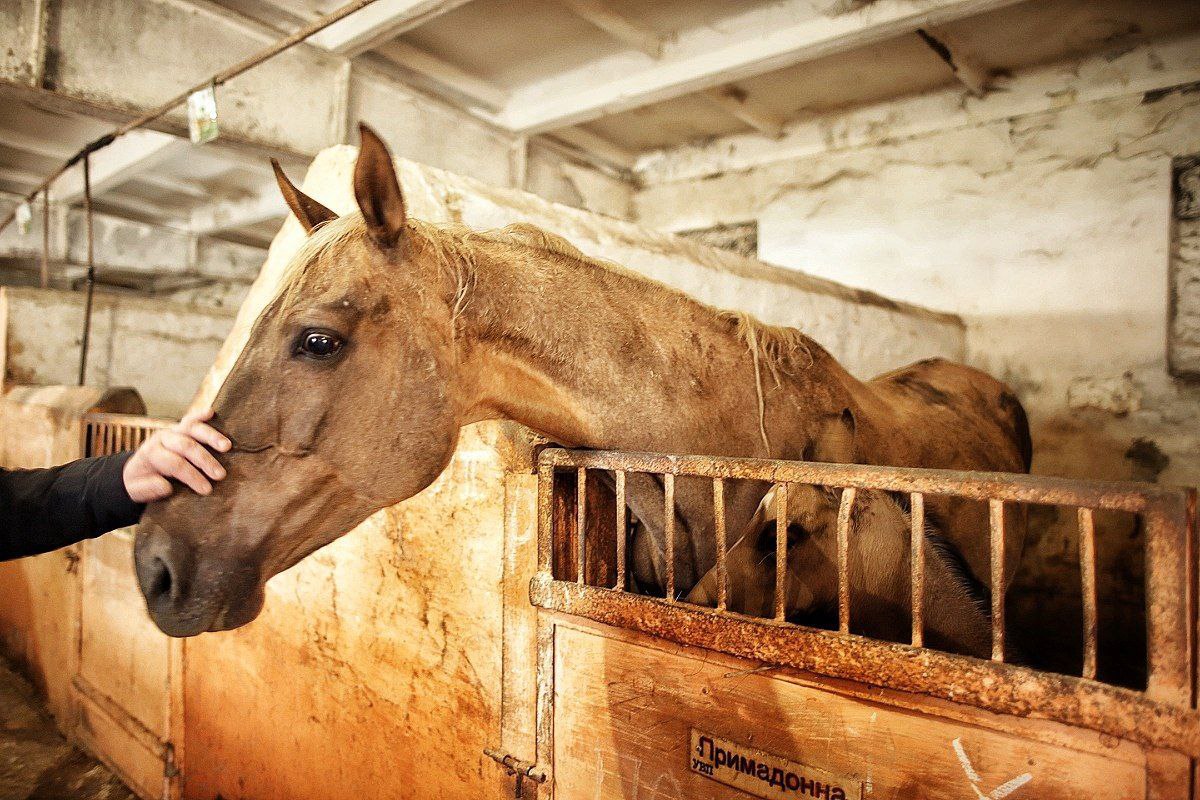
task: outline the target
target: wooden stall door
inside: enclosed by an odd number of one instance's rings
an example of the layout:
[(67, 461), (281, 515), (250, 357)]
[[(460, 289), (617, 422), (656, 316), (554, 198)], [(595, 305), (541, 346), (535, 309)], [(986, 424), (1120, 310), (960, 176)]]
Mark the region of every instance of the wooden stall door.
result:
[[(785, 673), (764, 666), (544, 611), (553, 626), (553, 760), (555, 800), (663, 800), (670, 798), (711, 798), (715, 800), (813, 796), (862, 800), (958, 800), (964, 797), (1005, 797), (1011, 800), (1144, 800), (1148, 797), (1183, 797), (1146, 792), (1151, 756), (1139, 746), (1048, 723), (999, 717), (940, 702), (816, 677)], [(798, 785), (799, 791), (779, 791), (775, 778)], [(742, 757), (762, 768), (738, 769)]]
[(72, 682), (78, 695), (79, 715), (77, 735), (94, 752), (99, 753), (142, 798), (172, 797), (174, 758), (170, 726), (172, 648), (179, 648), (182, 643), (169, 639), (154, 626), (146, 612), (133, 569), (133, 529), (124, 529), (84, 544), (79, 566), (81, 592), (77, 674)]

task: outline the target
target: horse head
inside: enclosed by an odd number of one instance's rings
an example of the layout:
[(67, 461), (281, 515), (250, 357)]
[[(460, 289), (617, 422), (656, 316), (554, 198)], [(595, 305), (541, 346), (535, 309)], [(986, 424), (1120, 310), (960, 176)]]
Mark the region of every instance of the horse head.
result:
[(374, 512), (418, 493), (440, 474), (454, 451), (460, 426), (453, 327), (454, 301), (460, 288), (440, 264), (440, 253), (406, 216), (404, 201), (389, 154), (380, 139), (364, 125), (353, 181), (359, 211), (340, 217), (296, 188), (275, 164), (280, 190), (309, 236), (288, 269), (278, 293), (256, 321), (248, 341), (214, 401), (215, 422), (234, 442), (231, 452), (218, 456), (229, 474), (208, 497), (182, 491), (148, 508), (135, 536), (136, 574), (153, 620), (165, 632), (176, 637), (234, 628), (255, 619), (263, 604), (265, 581), (347, 532)]

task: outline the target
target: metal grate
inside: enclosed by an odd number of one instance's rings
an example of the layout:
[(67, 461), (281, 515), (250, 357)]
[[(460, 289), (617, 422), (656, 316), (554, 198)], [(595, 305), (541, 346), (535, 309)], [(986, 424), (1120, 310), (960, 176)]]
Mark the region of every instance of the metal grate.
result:
[[(1146, 744), (1200, 756), (1200, 721), (1193, 696), (1196, 562), (1195, 490), (1175, 490), (1147, 484), (1093, 482), (1035, 476), (748, 459), (546, 449), (539, 457), (539, 572), (531, 591), (537, 606), (747, 658), (874, 685), (935, 696), (1003, 714), (1045, 718)], [(1005, 508), (1010, 504), (1037, 504), (1077, 508), (1082, 603), (1083, 665), (1080, 676), (1059, 675), (1005, 662)], [(991, 661), (925, 648), (925, 496), (957, 497), (989, 504), (991, 566)], [(862, 490), (908, 494), (911, 509), (910, 568), (912, 627), (909, 645), (880, 641), (851, 633), (851, 584), (847, 557), (854, 534), (852, 512)], [(1119, 511), (1139, 516), (1145, 535), (1148, 677), (1145, 692), (1096, 682), (1097, 645), (1095, 511)], [(841, 489), (837, 520), (837, 630), (823, 630), (785, 620), (787, 492), (795, 484)], [(777, 504), (774, 618), (749, 617), (729, 610), (724, 499), (727, 480), (756, 480), (774, 484)], [(712, 480), (719, 594), (715, 607), (694, 605), (676, 597), (673, 527), (676, 475)], [(628, 473), (659, 475), (663, 487), (666, 558), (665, 598), (635, 594), (627, 590), (625, 485)], [(592, 471), (609, 472), (616, 489), (615, 524), (588, 509), (588, 478)], [(563, 476), (575, 477), (573, 514), (562, 514)], [(615, 531), (616, 565), (601, 564), (608, 556), (596, 539)]]
[(141, 416), (98, 412), (83, 415), (83, 437), (82, 448), (84, 457), (102, 456), (135, 449), (157, 430), (169, 427), (175, 423), (171, 420)]

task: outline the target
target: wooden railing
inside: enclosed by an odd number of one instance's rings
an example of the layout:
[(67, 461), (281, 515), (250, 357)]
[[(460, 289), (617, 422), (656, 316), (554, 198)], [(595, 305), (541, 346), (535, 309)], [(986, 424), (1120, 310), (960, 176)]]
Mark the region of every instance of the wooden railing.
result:
[(97, 412), (86, 414), (83, 419), (82, 453), (84, 457), (100, 456), (135, 449), (157, 430), (169, 427), (174, 424), (173, 420), (141, 416)]

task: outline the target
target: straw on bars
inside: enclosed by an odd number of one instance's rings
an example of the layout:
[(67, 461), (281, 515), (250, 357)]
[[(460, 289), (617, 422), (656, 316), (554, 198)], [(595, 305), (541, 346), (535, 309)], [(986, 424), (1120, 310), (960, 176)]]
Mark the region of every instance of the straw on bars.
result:
[[(25, 196), (25, 202), (30, 202), (70, 168), (90, 154), (107, 146), (121, 136), (160, 118), (185, 101), (192, 93), (211, 86), (218, 86), (302, 42), (306, 39), (378, 0), (354, 0), (331, 13), (312, 22), (255, 54), (196, 84), (155, 108), (87, 144), (56, 169)], [(18, 209), (14, 209), (0, 224), (0, 233), (14, 220)]]

